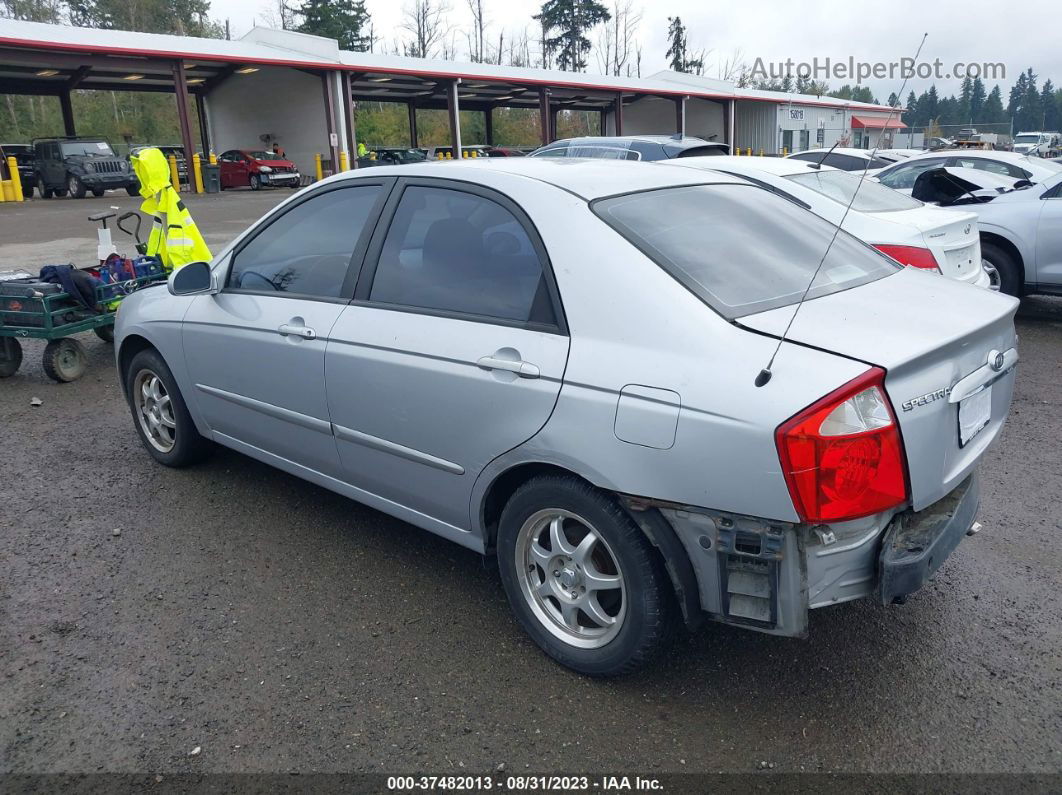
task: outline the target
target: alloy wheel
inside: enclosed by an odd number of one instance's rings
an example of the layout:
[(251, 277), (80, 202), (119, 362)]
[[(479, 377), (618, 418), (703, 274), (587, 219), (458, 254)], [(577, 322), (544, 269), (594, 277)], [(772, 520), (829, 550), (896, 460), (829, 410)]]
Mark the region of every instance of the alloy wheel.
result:
[(176, 440), (176, 423), (171, 399), (161, 378), (150, 370), (145, 369), (138, 372), (133, 383), (132, 395), (138, 420), (145, 437), (157, 451), (168, 454), (173, 448)]
[(613, 640), (622, 628), (627, 610), (627, 590), (617, 558), (599, 532), (586, 520), (571, 512), (559, 509), (545, 509), (532, 514), (519, 530), (515, 552), (521, 592), (536, 618), (555, 637), (576, 647), (587, 649), (601, 648)]

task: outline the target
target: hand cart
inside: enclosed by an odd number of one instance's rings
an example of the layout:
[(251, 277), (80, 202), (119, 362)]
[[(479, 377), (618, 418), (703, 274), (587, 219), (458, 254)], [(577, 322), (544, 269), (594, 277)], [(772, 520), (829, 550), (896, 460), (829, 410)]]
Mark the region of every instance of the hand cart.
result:
[[(42, 362), (46, 375), (58, 382), (71, 382), (81, 377), (87, 369), (87, 358), (84, 346), (72, 336), (92, 330), (104, 342), (112, 343), (114, 338), (113, 328), (120, 301), (128, 294), (146, 285), (165, 280), (168, 276), (155, 257), (140, 256), (133, 262), (133, 270), (126, 278), (96, 286), (97, 312), (91, 311), (73, 296), (63, 291), (61, 287), (31, 278), (0, 280), (0, 378), (11, 377), (19, 368), (23, 358), (20, 338), (47, 339)], [(135, 211), (124, 214), (116, 222), (121, 229), (132, 234), (137, 241), (137, 252), (143, 255), (145, 248), (139, 237), (141, 217)], [(106, 229), (106, 219), (116, 215), (112, 212), (95, 214), (88, 219), (101, 222)], [(136, 229), (133, 233), (121, 226), (121, 222), (132, 217), (136, 219)]]

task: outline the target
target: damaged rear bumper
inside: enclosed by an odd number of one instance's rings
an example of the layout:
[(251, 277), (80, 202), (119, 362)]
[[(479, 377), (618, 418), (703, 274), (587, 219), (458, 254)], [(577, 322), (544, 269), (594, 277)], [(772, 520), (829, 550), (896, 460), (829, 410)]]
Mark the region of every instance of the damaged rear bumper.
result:
[[(808, 610), (870, 596), (890, 605), (923, 587), (972, 526), (979, 506), (979, 486), (975, 472), (944, 498), (920, 512), (908, 510), (831, 526), (813, 526), (784, 523), (631, 497), (624, 499), (634, 518), (663, 553), (690, 625), (705, 614), (712, 619), (786, 637), (806, 635)], [(674, 565), (679, 543), (693, 569)], [(674, 538), (663, 538), (668, 527)]]

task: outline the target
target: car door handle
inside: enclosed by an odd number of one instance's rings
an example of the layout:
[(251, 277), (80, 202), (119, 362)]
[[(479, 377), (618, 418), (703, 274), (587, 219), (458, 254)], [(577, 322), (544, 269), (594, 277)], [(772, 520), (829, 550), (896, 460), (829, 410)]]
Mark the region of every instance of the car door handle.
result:
[(284, 323), (280, 325), (277, 330), (283, 336), (293, 335), (301, 337), (308, 340), (316, 339), (317, 335), (314, 329), (304, 326), (298, 326)]
[(514, 373), (523, 378), (538, 378), (540, 375), (540, 369), (536, 366), (530, 363), (519, 360), (513, 360), (497, 358), (492, 356), (485, 356), (478, 359), (477, 364), (480, 368), (491, 370), (501, 370)]

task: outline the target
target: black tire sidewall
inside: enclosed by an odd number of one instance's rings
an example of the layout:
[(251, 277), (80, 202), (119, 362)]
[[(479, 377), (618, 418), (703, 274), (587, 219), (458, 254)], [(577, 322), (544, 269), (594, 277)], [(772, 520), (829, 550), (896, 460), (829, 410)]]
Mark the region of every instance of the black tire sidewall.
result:
[(1000, 280), (1000, 292), (1013, 296), (1020, 296), (1022, 287), (1018, 268), (1011, 257), (997, 245), (985, 241), (982, 245), (982, 258), (990, 262), (997, 270)]
[[(201, 460), (209, 450), (211, 444), (199, 434), (174, 377), (160, 354), (155, 349), (146, 349), (136, 354), (132, 359), (124, 375), (125, 393), (136, 431), (144, 447), (158, 462), (171, 467), (181, 467), (191, 465)], [(141, 425), (132, 392), (136, 375), (146, 369), (154, 373), (163, 381), (170, 399), (177, 427), (175, 431), (175, 444), (169, 452), (163, 452), (155, 448), (146, 437)]]
[[(639, 529), (613, 498), (574, 478), (549, 476), (532, 480), (517, 490), (504, 509), (500, 523), (497, 542), (498, 565), (509, 602), (520, 624), (542, 649), (561, 664), (590, 676), (611, 676), (629, 673), (646, 661), (665, 638), (670, 620), (670, 594), (666, 592), (666, 575), (654, 550)], [(517, 536), (526, 519), (536, 512), (547, 508), (560, 508), (580, 516), (591, 524), (606, 541), (624, 575), (627, 603), (624, 625), (617, 636), (605, 646), (597, 649), (581, 649), (564, 642), (549, 632), (535, 615), (522, 593), (515, 558)]]
[(0, 361), (0, 378), (4, 378), (12, 376), (17, 372), (21, 365), (23, 358), (23, 354), (21, 346), (17, 338), (12, 337), (2, 337), (0, 340), (0, 348), (4, 349), (3, 351), (5, 358)]

